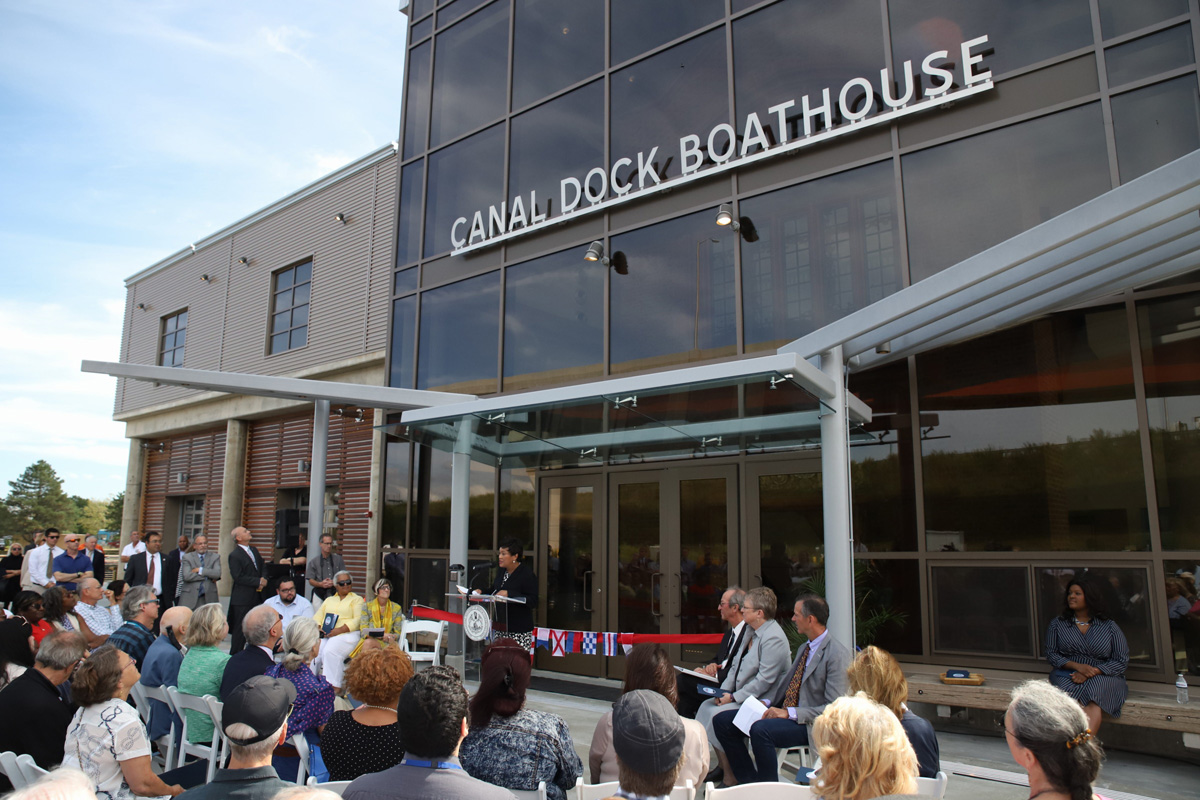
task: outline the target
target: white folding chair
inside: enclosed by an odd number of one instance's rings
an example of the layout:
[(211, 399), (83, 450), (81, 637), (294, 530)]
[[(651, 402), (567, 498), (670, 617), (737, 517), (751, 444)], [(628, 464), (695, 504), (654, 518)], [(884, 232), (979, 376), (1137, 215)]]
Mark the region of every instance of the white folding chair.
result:
[[(401, 639), (402, 649), (406, 651), (411, 661), (416, 662), (427, 661), (434, 665), (440, 665), (440, 649), (446, 623), (438, 621), (414, 621), (405, 619), (402, 624)], [(417, 650), (415, 641), (410, 642), (409, 637), (418, 634), (435, 634), (435, 640), (432, 651)]]
[(817, 796), (807, 786), (785, 783), (753, 783), (718, 789), (712, 782), (707, 782), (705, 789), (705, 800), (816, 800)]
[(531, 790), (523, 790), (509, 789), (510, 793), (520, 800), (546, 800), (546, 785), (545, 781), (540, 781), (537, 789)]
[(140, 681), (132, 685), (129, 695), (133, 700), (134, 705), (144, 725), (148, 726), (150, 717), (150, 705), (146, 696), (145, 687)]
[(20, 754), (16, 759), (18, 767), (25, 779), (27, 785), (33, 783), (43, 776), (47, 775), (49, 771), (42, 768), (37, 764), (32, 756), (27, 754)]
[(777, 769), (781, 779), (785, 771), (785, 766), (792, 771), (792, 763), (787, 763), (792, 756), (798, 756), (798, 764), (793, 771), (810, 770), (818, 766), (819, 759), (815, 757), (813, 750), (809, 745), (789, 748), (784, 748), (777, 750)]
[(352, 781), (331, 781), (323, 783), (318, 783), (315, 777), (308, 777), (307, 786), (311, 788), (315, 788), (327, 790), (341, 796)]
[[(139, 683), (135, 687), (141, 687), (141, 692), (148, 701), (158, 701), (164, 703), (172, 717), (171, 725), (168, 734), (156, 741), (161, 747), (165, 747), (165, 770), (173, 769), (176, 762), (176, 748), (175, 744), (177, 732), (174, 717), (177, 713), (166, 687), (162, 686), (154, 687), (145, 686)], [(147, 707), (151, 704), (147, 702)], [(166, 739), (165, 744), (162, 739)]]
[(225, 763), (229, 752), (229, 742), (223, 731), (223, 703), (215, 697), (211, 695), (205, 695), (204, 698), (208, 706), (211, 718), (214, 720), (215, 727), (220, 737), (219, 749), (218, 768)]
[[(576, 784), (575, 800), (600, 800), (614, 795), (619, 788), (619, 782), (614, 781), (597, 784), (585, 784), (582, 777), (578, 777)], [(669, 796), (673, 800), (695, 800), (696, 790), (691, 780), (687, 780), (684, 785), (674, 787)]]
[(289, 738), (288, 741), (297, 751), (299, 758), (299, 765), (297, 770), (296, 785), (304, 786), (309, 772), (309, 745), (302, 732)]
[(13, 751), (4, 751), (0, 753), (0, 772), (7, 776), (13, 786), (14, 790), (23, 788), (27, 783), (23, 771), (17, 761), (18, 757)]
[(933, 797), (936, 800), (942, 800), (946, 793), (948, 786), (948, 774), (940, 770), (934, 778), (917, 778), (917, 795)]
[[(217, 765), (220, 760), (220, 745), (221, 737), (219, 716), (214, 718), (207, 699), (212, 695), (199, 697), (181, 692), (175, 687), (166, 687), (174, 707), (178, 712), (182, 720), (182, 734), (176, 767), (184, 766), (187, 756), (192, 755), (206, 758), (208, 762), (206, 782), (212, 782)], [(212, 719), (214, 727), (210, 743), (206, 745), (188, 741), (188, 710), (207, 716)]]

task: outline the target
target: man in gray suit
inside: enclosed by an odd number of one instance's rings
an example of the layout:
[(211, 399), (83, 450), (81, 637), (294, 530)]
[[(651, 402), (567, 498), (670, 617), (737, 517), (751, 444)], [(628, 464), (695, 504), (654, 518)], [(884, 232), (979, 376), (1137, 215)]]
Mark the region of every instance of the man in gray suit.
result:
[(751, 629), (741, 650), (720, 686), (722, 695), (702, 702), (695, 719), (704, 725), (710, 741), (717, 753), (720, 769), (726, 777), (732, 773), (722, 745), (716, 737), (713, 727), (714, 717), (724, 712), (733, 717), (741, 704), (749, 697), (762, 698), (773, 697), (782, 685), (786, 675), (789, 662), (790, 648), (785, 634), (775, 618), (777, 602), (774, 592), (766, 587), (757, 587), (747, 592), (742, 608), (743, 619)]
[[(801, 648), (786, 678), (771, 697), (770, 706), (761, 719), (751, 726), (749, 740), (755, 756), (752, 763), (746, 747), (746, 736), (733, 723), (735, 713), (720, 713), (712, 720), (717, 739), (724, 748), (736, 782), (778, 782), (776, 749), (808, 745), (808, 726), (825, 710), (826, 706), (845, 693), (847, 684), (846, 673), (852, 659), (850, 649), (827, 633), (829, 607), (824, 598), (808, 593), (796, 601), (793, 619), (799, 632), (808, 638), (808, 642)], [(726, 784), (732, 783), (726, 773)]]
[(219, 602), (217, 583), (222, 574), (221, 561), (218, 554), (207, 555), (207, 537), (202, 534), (195, 538), (192, 549), (182, 555), (181, 560), (178, 603), (194, 610), (207, 603)]

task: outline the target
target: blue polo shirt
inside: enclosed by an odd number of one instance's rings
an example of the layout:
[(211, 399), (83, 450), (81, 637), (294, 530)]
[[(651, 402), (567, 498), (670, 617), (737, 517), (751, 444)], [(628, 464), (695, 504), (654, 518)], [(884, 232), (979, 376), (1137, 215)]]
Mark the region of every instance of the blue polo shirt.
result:
[[(73, 559), (66, 551), (53, 559), (53, 571), (66, 573), (87, 572), (93, 571), (94, 567), (92, 560), (82, 549)], [(75, 582), (64, 582), (56, 584), (71, 591), (75, 591), (77, 586)]]

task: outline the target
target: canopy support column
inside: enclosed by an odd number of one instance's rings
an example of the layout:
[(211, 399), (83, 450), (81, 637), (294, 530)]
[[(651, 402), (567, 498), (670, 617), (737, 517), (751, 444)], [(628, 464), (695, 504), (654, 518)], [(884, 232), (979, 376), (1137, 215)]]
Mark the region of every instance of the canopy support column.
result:
[(855, 644), (855, 612), (848, 425), (849, 421), (842, 349), (840, 345), (820, 355), (820, 369), (835, 385), (835, 393), (820, 419), (822, 472), (826, 599), (830, 608), (829, 630), (832, 636), (853, 651)]
[[(324, 503), (326, 488), (326, 475), (330, 404), (328, 399), (316, 399), (314, 403), (313, 436), (310, 469), (309, 515), (307, 549), (307, 563), (317, 562), (321, 557), (320, 540), (324, 530)], [(311, 587), (305, 587), (305, 595), (311, 597)]]
[[(471, 447), (477, 419), (473, 416), (461, 419), (456, 423), (457, 436), (452, 455), (449, 565), (462, 565), (462, 573), (451, 570), (447, 589), (451, 594), (456, 592), (456, 584), (464, 580), (467, 573), (468, 559), (468, 536), (470, 489)], [(458, 670), (460, 675), (464, 675), (465, 633), (462, 625), (450, 625), (446, 663)], [(452, 599), (447, 609), (461, 613), (465, 611), (465, 601)]]

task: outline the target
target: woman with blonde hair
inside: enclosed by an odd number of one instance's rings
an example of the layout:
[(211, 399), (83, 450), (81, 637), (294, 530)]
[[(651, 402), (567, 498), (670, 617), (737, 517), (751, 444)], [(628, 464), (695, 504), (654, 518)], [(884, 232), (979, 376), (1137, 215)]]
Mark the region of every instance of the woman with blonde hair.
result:
[(892, 794), (912, 794), (916, 792), (917, 758), (896, 714), (861, 692), (853, 696), (844, 696), (832, 703), (812, 724), (811, 738), (823, 763), (810, 789), (823, 800), (866, 800)]
[[(178, 692), (196, 696), (212, 695), (218, 696), (225, 667), (231, 656), (219, 648), (229, 630), (226, 616), (219, 603), (209, 603), (199, 607), (192, 615), (188, 624), (185, 640), (187, 649), (179, 668), (177, 686)], [(212, 742), (213, 724), (209, 715), (186, 709), (187, 720), (188, 742), (206, 744)]]
[(848, 693), (862, 692), (890, 710), (897, 716), (917, 756), (920, 777), (935, 778), (940, 768), (940, 752), (936, 735), (930, 722), (918, 716), (908, 709), (904, 702), (908, 696), (908, 685), (901, 666), (890, 653), (872, 645), (860, 651), (847, 671)]
[(1044, 800), (1088, 800), (1093, 797), (1092, 785), (1096, 778), (1103, 758), (1102, 751), (1088, 726), (1088, 719), (1083, 708), (1070, 696), (1044, 681), (1031, 680), (1016, 687), (1004, 718), (1005, 737), (1013, 758), (1028, 774), (1030, 798), (1038, 797)]

